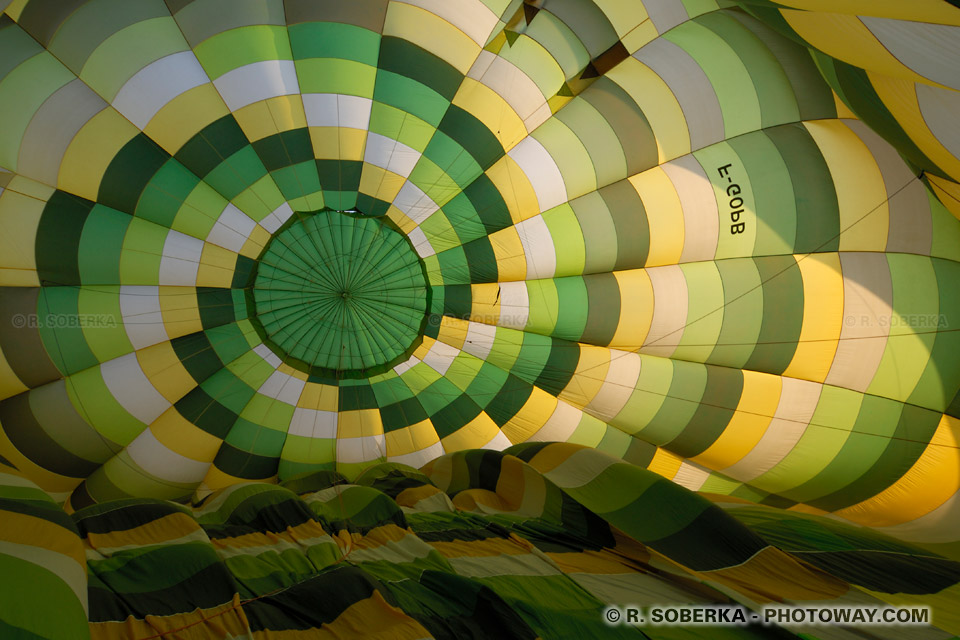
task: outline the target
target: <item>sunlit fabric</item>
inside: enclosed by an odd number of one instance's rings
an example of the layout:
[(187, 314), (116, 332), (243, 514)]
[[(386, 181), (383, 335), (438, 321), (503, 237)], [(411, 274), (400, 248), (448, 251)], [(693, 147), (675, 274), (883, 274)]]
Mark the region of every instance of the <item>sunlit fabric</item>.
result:
[[(0, 0), (0, 576), (0, 638), (482, 638), (639, 637), (638, 629), (603, 622), (607, 606), (696, 603), (930, 606), (933, 620), (909, 637), (947, 640), (960, 631), (960, 8), (946, 0), (342, 0)], [(713, 628), (710, 638), (902, 638), (903, 629), (762, 627)], [(643, 627), (649, 638), (704, 638), (684, 627)]]

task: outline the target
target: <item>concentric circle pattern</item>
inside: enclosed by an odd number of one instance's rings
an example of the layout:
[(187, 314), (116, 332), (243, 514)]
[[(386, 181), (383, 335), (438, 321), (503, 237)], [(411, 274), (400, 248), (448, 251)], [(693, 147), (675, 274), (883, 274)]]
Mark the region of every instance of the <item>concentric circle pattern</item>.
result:
[(257, 264), (253, 292), (255, 315), (251, 318), (263, 328), (266, 343), (291, 366), (315, 375), (337, 378), (346, 376), (367, 377), (377, 369), (386, 370), (405, 358), (419, 342), (428, 302), (428, 290), (422, 264), (406, 237), (375, 218), (324, 211), (310, 215), (296, 214), (271, 240)]

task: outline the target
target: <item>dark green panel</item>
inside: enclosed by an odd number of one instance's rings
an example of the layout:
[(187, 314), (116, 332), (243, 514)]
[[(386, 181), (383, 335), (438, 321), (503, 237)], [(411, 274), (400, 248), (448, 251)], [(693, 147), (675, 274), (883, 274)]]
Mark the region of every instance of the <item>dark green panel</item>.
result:
[(113, 158), (104, 174), (100, 185), (97, 199), (100, 203), (118, 210), (133, 214), (143, 191), (152, 178), (171, 157), (145, 134), (140, 133), (129, 141)]
[(43, 210), (37, 229), (34, 252), (36, 260), (38, 277), (42, 285), (81, 285), (78, 257), (80, 241), (84, 225), (94, 204), (87, 200), (58, 190), (51, 196)]

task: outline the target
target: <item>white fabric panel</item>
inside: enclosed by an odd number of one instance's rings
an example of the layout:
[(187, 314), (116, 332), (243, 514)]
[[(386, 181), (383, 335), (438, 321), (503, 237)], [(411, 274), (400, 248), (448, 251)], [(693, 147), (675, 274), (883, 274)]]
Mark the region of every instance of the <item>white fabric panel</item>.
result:
[(304, 94), (302, 98), (308, 125), (312, 127), (341, 127), (365, 130), (368, 129), (372, 103), (372, 99), (354, 96), (337, 94)]
[(557, 252), (553, 245), (553, 237), (542, 215), (537, 215), (517, 223), (517, 233), (520, 237), (520, 243), (523, 247), (523, 254), (527, 261), (527, 279), (552, 278), (557, 271)]
[(347, 463), (358, 463), (376, 459), (385, 456), (385, 437), (380, 435), (352, 438), (341, 438), (337, 440), (337, 461)]
[(604, 382), (597, 393), (585, 408), (589, 414), (607, 423), (619, 414), (630, 398), (636, 386), (641, 370), (641, 357), (635, 353), (610, 350), (611, 359)]
[(113, 107), (142, 131), (161, 108), (181, 94), (191, 89), (209, 82), (209, 78), (192, 51), (184, 51), (164, 57), (144, 67), (125, 83), (113, 100)]
[(289, 375), (278, 370), (273, 373), (261, 386), (258, 390), (259, 393), (291, 405), (296, 405), (299, 399), (306, 382), (300, 379)]
[(481, 0), (460, 0), (453, 2), (446, 0), (396, 0), (422, 8), (442, 18), (461, 31), (480, 46), (484, 46), (493, 29), (497, 26), (499, 19)]
[(886, 346), (892, 319), (892, 281), (885, 254), (865, 252), (861, 253), (841, 253), (840, 258), (844, 290), (844, 312), (840, 338), (831, 368), (825, 383), (863, 392), (867, 389), (877, 371)]
[(252, 349), (256, 353), (275, 369), (281, 365), (282, 361), (267, 345), (261, 343)]
[(582, 411), (566, 402), (559, 401), (554, 411), (542, 427), (528, 438), (528, 441), (549, 441), (566, 442), (575, 431), (582, 418)]
[(521, 330), (525, 328), (529, 318), (529, 299), (527, 287), (525, 282), (500, 282), (500, 317), (498, 321), (498, 326)]
[(502, 432), (498, 430), (495, 436), (488, 442), (479, 448), (482, 449), (501, 451), (513, 445), (513, 444)]
[(470, 322), (463, 347), (463, 351), (483, 360), (485, 360), (493, 346), (495, 340), (496, 328), (493, 324), (486, 324), (478, 322)]
[(459, 355), (460, 350), (445, 343), (436, 340), (422, 360), (428, 365), (442, 375), (445, 375), (454, 360)]
[(172, 482), (188, 484), (201, 482), (206, 475), (211, 463), (194, 460), (181, 455), (169, 449), (156, 438), (150, 429), (146, 429), (125, 449), (133, 461), (148, 473), (158, 478)]
[(401, 375), (407, 371), (414, 366), (420, 363), (422, 361), (414, 356), (410, 356), (407, 361), (402, 362), (394, 367), (393, 370), (397, 375)]
[(294, 62), (287, 60), (267, 60), (242, 66), (225, 73), (213, 82), (230, 110), (235, 111), (250, 104), (270, 98), (286, 95), (294, 95), (300, 93)]
[(757, 444), (743, 458), (733, 465), (721, 470), (725, 475), (743, 482), (749, 482), (767, 472), (783, 460), (795, 446), (802, 436), (814, 414), (819, 401), (822, 384), (786, 377), (782, 379), (782, 387), (778, 406), (773, 418)]
[(683, 4), (675, 0), (644, 0), (643, 5), (646, 10), (658, 33), (662, 34), (671, 29), (688, 20), (688, 16)]
[(415, 468), (419, 468), (437, 457), (444, 455), (443, 445), (438, 442), (422, 450), (406, 454), (391, 456), (388, 457), (388, 461), (404, 464)]
[(226, 206), (206, 238), (207, 241), (235, 252), (239, 252), (256, 226), (255, 222), (231, 203)]
[(931, 23), (865, 16), (857, 16), (890, 53), (906, 66), (916, 71), (919, 75), (956, 90), (960, 89), (960, 27)]
[(438, 205), (417, 186), (412, 182), (406, 181), (393, 201), (393, 205), (402, 211), (415, 222), (419, 224), (425, 220), (432, 214), (439, 209)]
[(100, 367), (103, 379), (111, 394), (124, 409), (139, 421), (149, 425), (173, 405), (158, 392), (141, 368), (135, 353), (130, 353), (104, 363)]
[(698, 491), (710, 476), (710, 472), (703, 468), (687, 461), (683, 461), (672, 481), (692, 491)]
[(337, 412), (317, 410), (297, 407), (295, 410), (288, 429), (288, 434), (321, 439), (331, 439), (337, 437)]
[(416, 165), (421, 155), (418, 151), (394, 139), (370, 132), (367, 136), (364, 154), (364, 161), (407, 178)]
[(693, 155), (687, 155), (661, 166), (674, 186), (680, 199), (684, 222), (684, 244), (680, 259), (681, 263), (713, 260), (716, 256), (719, 238), (719, 215), (715, 196), (711, 183), (702, 167)]
[(263, 227), (271, 234), (274, 234), (293, 214), (293, 210), (287, 202), (285, 202), (258, 223)]
[(159, 285), (196, 286), (198, 271), (204, 245), (204, 241), (174, 230), (170, 230), (167, 234), (163, 249), (159, 272)]
[(565, 182), (559, 169), (549, 153), (538, 140), (531, 136), (524, 139), (510, 150), (508, 154), (517, 164), (521, 168), (534, 189), (541, 212), (562, 204), (568, 200)]
[(425, 258), (435, 254), (436, 252), (427, 239), (422, 229), (418, 226), (407, 235), (418, 254), (421, 258)]
[(677, 264), (647, 269), (647, 273), (652, 283), (654, 304), (654, 311), (650, 329), (641, 351), (647, 354), (669, 357), (674, 353), (683, 335), (683, 329), (687, 320), (688, 310), (688, 296), (687, 283), (681, 269)]
[(159, 299), (159, 288), (155, 286), (135, 286), (125, 285), (120, 288), (119, 301), (124, 328), (133, 347), (138, 350), (170, 340), (165, 329)]
[[(960, 111), (960, 91), (953, 91), (921, 84), (916, 84), (916, 90), (919, 107), (925, 123), (940, 143), (956, 158), (960, 158), (960, 126), (957, 115)], [(960, 69), (960, 57), (954, 59), (954, 65)], [(960, 29), (956, 29), (959, 36)]]

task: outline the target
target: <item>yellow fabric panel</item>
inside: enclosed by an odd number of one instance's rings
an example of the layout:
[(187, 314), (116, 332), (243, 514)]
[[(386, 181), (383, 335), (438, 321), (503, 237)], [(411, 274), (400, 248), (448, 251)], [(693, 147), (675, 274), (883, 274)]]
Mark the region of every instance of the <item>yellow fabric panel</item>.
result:
[(311, 382), (307, 382), (300, 396), (297, 406), (303, 408), (328, 411), (337, 411), (338, 407), (338, 387), (334, 386)]
[(487, 170), (486, 174), (504, 199), (512, 219), (515, 224), (540, 213), (539, 204), (533, 187), (523, 171), (509, 155), (502, 157)]
[(498, 270), (498, 278), (499, 282), (526, 280), (526, 259), (524, 250), (516, 227), (509, 227), (489, 235), (488, 239), (493, 250)]
[(656, 26), (653, 21), (648, 19), (637, 26), (627, 34), (621, 38), (621, 42), (631, 55), (637, 51), (642, 47), (659, 36)]
[(400, 492), (395, 499), (398, 505), (402, 507), (415, 508), (417, 504), (434, 496), (442, 495), (446, 497), (446, 494), (436, 487), (429, 485), (424, 485), (417, 487), (407, 488)]
[(386, 202), (392, 202), (406, 181), (404, 177), (364, 161), (362, 169), (359, 192), (372, 196)]
[(743, 369), (743, 390), (736, 411), (721, 435), (707, 450), (690, 460), (714, 470), (721, 470), (733, 465), (745, 456), (760, 440), (768, 427), (777, 408), (781, 392), (782, 382), (780, 377)]
[(359, 409), (361, 410), (345, 411), (339, 413), (337, 425), (337, 438), (348, 438), (365, 437), (383, 434), (383, 427), (380, 413), (378, 409)]
[(184, 367), (169, 341), (166, 341), (137, 351), (136, 355), (139, 365), (150, 382), (165, 399), (171, 403), (175, 403), (195, 387), (196, 383)]
[(390, 431), (385, 434), (387, 456), (402, 455), (420, 451), (439, 442), (439, 437), (430, 420), (424, 420), (403, 428)]
[(462, 350), (467, 338), (467, 333), (469, 329), (469, 322), (463, 319), (444, 316), (440, 318), (441, 322), (437, 340), (455, 348)]
[(13, 371), (3, 354), (0, 351), (0, 400), (8, 398), (28, 390), (28, 388)]
[(911, 138), (925, 155), (956, 180), (960, 179), (960, 159), (953, 155), (934, 135), (929, 128), (920, 110), (915, 85), (909, 81), (891, 77), (868, 71), (867, 74), (878, 96)]
[(301, 540), (311, 540), (328, 535), (319, 522), (311, 520), (305, 522), (282, 532), (267, 532), (255, 531), (250, 533), (235, 536), (210, 539), (210, 543), (217, 549), (240, 551), (247, 550), (268, 549), (274, 546), (279, 542), (294, 544)]
[(884, 181), (875, 158), (859, 137), (839, 120), (821, 120), (803, 123), (818, 146), (829, 168), (837, 194), (840, 217), (840, 251), (882, 251), (886, 248), (889, 226), (889, 209)]
[(837, 118), (842, 119), (858, 119), (855, 113), (849, 109), (849, 108), (841, 99), (837, 93), (831, 90), (837, 112)]
[(805, 11), (782, 9), (781, 13), (788, 24), (809, 44), (833, 57), (855, 66), (916, 82), (933, 83), (904, 65), (887, 50), (873, 34), (856, 16), (823, 12), (813, 13)]
[[(951, 416), (943, 415), (936, 431), (924, 451), (908, 472), (895, 483), (880, 493), (860, 503), (835, 512), (839, 516), (867, 526), (879, 527), (896, 525), (916, 519), (936, 509), (960, 489), (960, 459), (957, 455), (957, 450), (960, 445), (960, 420)], [(925, 488), (919, 492), (918, 487)]]
[(454, 541), (433, 541), (428, 543), (446, 558), (469, 557), (491, 557), (503, 555), (524, 555), (530, 553), (530, 549), (522, 544), (522, 540), (513, 536), (509, 538), (489, 538), (481, 540), (471, 541), (458, 540)]
[(500, 286), (496, 283), (471, 284), (471, 310), (470, 321), (492, 325), (498, 324), (500, 316), (501, 309), (499, 297), (499, 292)]
[(403, 212), (395, 206), (391, 204), (386, 214), (386, 217), (393, 221), (407, 236), (418, 226), (416, 222), (411, 219)]
[(266, 245), (270, 241), (271, 234), (265, 229), (258, 224), (254, 228), (241, 249), (239, 253), (251, 259), (256, 260), (262, 252)]
[(741, 565), (698, 574), (709, 580), (713, 580), (732, 588), (760, 604), (793, 600), (815, 600), (834, 599), (846, 593), (849, 589), (847, 583), (796, 559), (775, 547), (767, 547), (757, 553), (746, 562)]
[(618, 559), (616, 555), (608, 551), (585, 550), (581, 552), (546, 552), (547, 556), (565, 573), (610, 574), (620, 574), (635, 573), (636, 569), (625, 564)]
[(461, 31), (445, 20), (430, 12), (408, 4), (395, 2), (389, 4), (383, 30), (383, 36), (396, 36), (408, 41), (434, 54), (454, 67), (464, 75), (466, 75), (482, 48)]
[(204, 243), (197, 275), (197, 286), (210, 287), (231, 288), (237, 257), (236, 253), (220, 246), (208, 243)]
[(144, 133), (173, 156), (184, 144), (206, 126), (229, 113), (223, 100), (212, 84), (204, 84), (186, 91), (169, 102), (155, 115), (144, 129)]
[(943, 0), (912, 0), (908, 3), (901, 0), (777, 0), (777, 4), (810, 11), (832, 12), (946, 24), (960, 25), (960, 16), (955, 9)]
[(297, 94), (274, 97), (253, 103), (233, 112), (235, 118), (248, 139), (253, 142), (280, 132), (308, 127), (301, 96)]
[(253, 640), (343, 640), (347, 638), (363, 638), (367, 640), (419, 640), (431, 637), (429, 632), (418, 622), (385, 601), (379, 591), (374, 591), (370, 597), (350, 606), (335, 621), (325, 624), (321, 629), (291, 630), (269, 630), (253, 632), (252, 636)]
[(37, 229), (46, 201), (24, 194), (18, 190), (18, 186), (27, 182), (26, 179), (15, 177), (0, 196), (0, 286), (36, 287), (40, 285), (36, 270), (35, 243)]
[(620, 319), (617, 329), (608, 347), (632, 350), (640, 349), (647, 338), (652, 323), (654, 308), (653, 289), (649, 276), (645, 270), (638, 269), (613, 272), (620, 290)]
[(933, 191), (942, 204), (947, 208), (954, 217), (960, 219), (960, 184), (939, 177), (931, 174), (926, 174)]
[(534, 469), (518, 458), (511, 456), (504, 458), (501, 464), (501, 471), (497, 481), (496, 491), (507, 504), (511, 505), (513, 512), (519, 515), (538, 517), (543, 514), (546, 503), (547, 491), (543, 476)]
[(123, 146), (140, 132), (136, 127), (112, 108), (106, 108), (93, 117), (81, 128), (65, 151), (58, 176), (58, 188), (93, 201), (97, 200), (101, 180), (108, 166)]
[(309, 375), (306, 373), (293, 368), (285, 363), (281, 363), (277, 370), (278, 371), (285, 374), (290, 376), (299, 380), (305, 381), (308, 379)]
[(685, 230), (681, 202), (672, 182), (662, 168), (656, 167), (629, 178), (630, 182), (639, 194), (646, 210), (658, 213), (648, 217), (650, 229), (649, 252), (646, 263), (647, 267), (674, 264), (678, 263), (683, 249)]
[(504, 435), (514, 444), (525, 441), (542, 428), (545, 423), (554, 412), (558, 402), (556, 397), (535, 386), (530, 396), (520, 409), (502, 428)]
[(337, 127), (310, 127), (309, 131), (315, 157), (319, 159), (337, 159), (361, 161), (363, 158), (367, 132), (363, 130)]
[(167, 334), (171, 339), (193, 333), (202, 331), (203, 327), (200, 319), (196, 289), (189, 287), (159, 286), (159, 302), (164, 324)]
[(154, 437), (169, 450), (184, 457), (201, 462), (212, 462), (222, 443), (221, 439), (208, 433), (182, 417), (175, 408), (171, 407), (149, 426)]
[(480, 448), (487, 444), (498, 434), (500, 430), (490, 417), (485, 413), (481, 412), (478, 416), (455, 432), (441, 440), (444, 450), (448, 452), (474, 448)]
[(637, 26), (650, 18), (642, 3), (631, 0), (594, 0), (594, 2), (604, 13), (621, 38)]
[(3, 525), (0, 529), (0, 541), (4, 541), (27, 546), (36, 547), (57, 553), (73, 560), (81, 567), (86, 568), (86, 561), (80, 540), (76, 535), (62, 526), (49, 521), (45, 519), (7, 510), (3, 517)]
[(653, 458), (646, 469), (671, 480), (676, 476), (684, 459), (659, 446)]
[(561, 392), (560, 397), (565, 401), (581, 409), (585, 407), (596, 397), (603, 385), (610, 366), (611, 357), (616, 357), (608, 348), (586, 344), (580, 344), (580, 355), (575, 372), (566, 386)]
[[(248, 481), (247, 479), (236, 477), (224, 472), (214, 465), (211, 464), (200, 486), (208, 491), (212, 491)], [(198, 488), (198, 495), (201, 490)], [(269, 481), (265, 480), (260, 481)]]
[(801, 332), (793, 359), (782, 375), (823, 383), (830, 370), (839, 342), (843, 318), (844, 292), (840, 261), (837, 252), (795, 256), (800, 271), (803, 284), (804, 306)]
[(197, 532), (202, 533), (196, 521), (189, 514), (177, 512), (167, 515), (142, 525), (126, 530), (118, 530), (102, 533), (89, 532), (86, 537), (86, 542), (93, 549), (122, 547), (129, 546), (144, 546), (169, 542)]
[(652, 128), (658, 148), (659, 163), (663, 163), (691, 152), (690, 138), (685, 116), (677, 99), (667, 84), (655, 72), (638, 60), (632, 57), (625, 60), (605, 75), (625, 90), (640, 108)]
[(491, 133), (497, 137), (506, 152), (513, 147), (527, 135), (527, 130), (523, 122), (510, 105), (497, 93), (489, 87), (467, 76), (463, 82), (454, 98), (452, 103), (470, 113), (483, 123)]
[(130, 616), (123, 621), (91, 622), (90, 627), (91, 638), (95, 640), (128, 640), (132, 638), (175, 637), (179, 640), (208, 640), (212, 638), (245, 638), (250, 626), (242, 608), (239, 594), (234, 594), (232, 601), (209, 609), (197, 609), (192, 612), (165, 616), (151, 616), (146, 620), (140, 620)]

